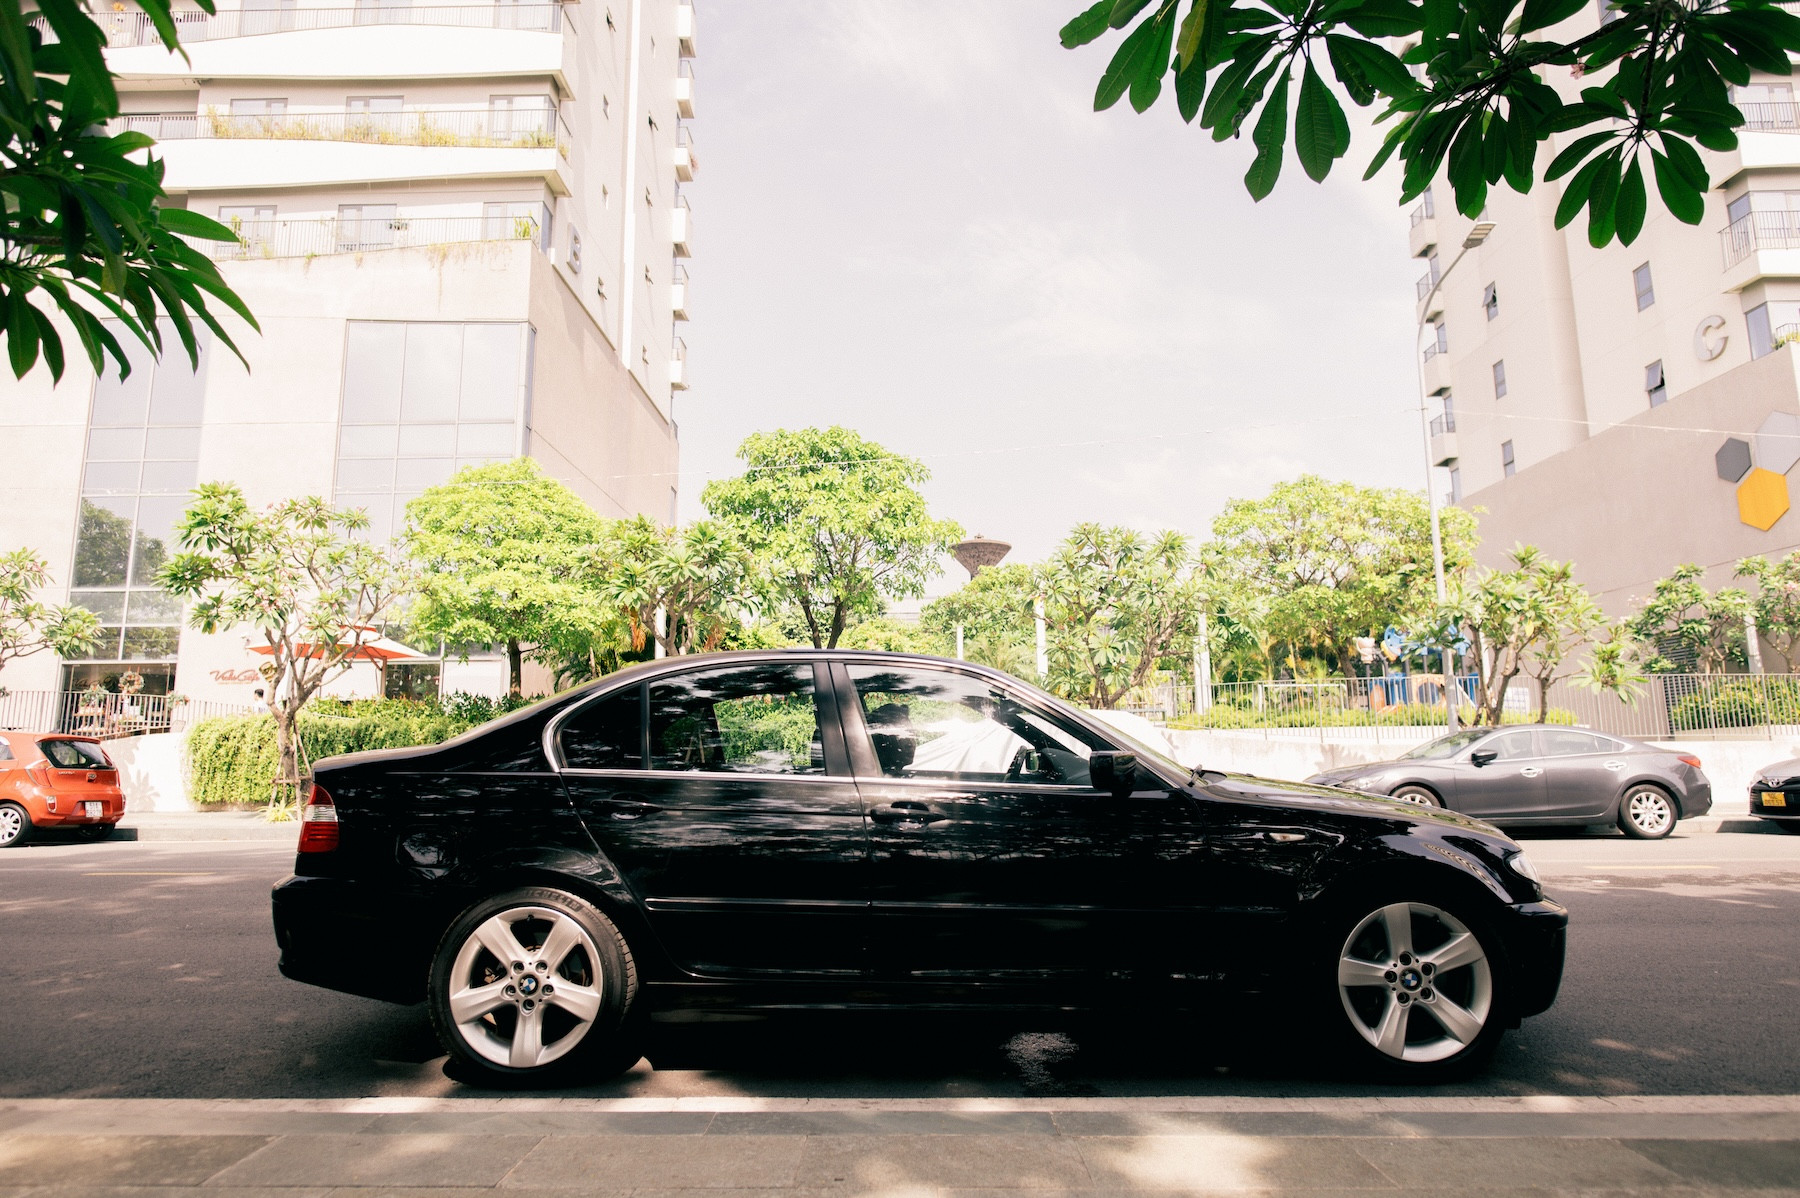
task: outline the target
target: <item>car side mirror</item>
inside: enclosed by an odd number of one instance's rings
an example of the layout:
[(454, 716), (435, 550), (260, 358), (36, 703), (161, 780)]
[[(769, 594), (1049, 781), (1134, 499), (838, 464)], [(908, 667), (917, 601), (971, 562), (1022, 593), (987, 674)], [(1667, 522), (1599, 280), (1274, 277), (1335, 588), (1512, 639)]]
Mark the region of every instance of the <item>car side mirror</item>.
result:
[(1477, 767), (1483, 767), (1498, 759), (1498, 753), (1494, 750), (1477, 750), (1470, 755), (1470, 762)]
[(1136, 753), (1125, 751), (1095, 751), (1089, 757), (1090, 783), (1097, 789), (1111, 792), (1116, 797), (1123, 797), (1135, 789), (1137, 773)]

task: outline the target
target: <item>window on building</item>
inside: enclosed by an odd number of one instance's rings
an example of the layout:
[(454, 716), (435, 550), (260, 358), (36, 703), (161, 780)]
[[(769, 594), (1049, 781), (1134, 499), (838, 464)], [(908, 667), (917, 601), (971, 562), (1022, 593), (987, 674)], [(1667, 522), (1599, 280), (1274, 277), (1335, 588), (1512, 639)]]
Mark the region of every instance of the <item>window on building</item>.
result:
[(339, 205), (336, 240), (339, 253), (392, 247), (395, 243), (396, 219), (396, 204), (376, 204)]
[(1728, 92), (1731, 103), (1738, 108), (1745, 118), (1745, 128), (1753, 130), (1795, 129), (1800, 123), (1797, 119), (1791, 83), (1769, 81), (1731, 87)]
[[(409, 23), (412, 19), (413, 0), (354, 0), (354, 23), (359, 24)], [(292, 0), (261, 0), (268, 4), (280, 3), (283, 8), (293, 8)]]
[(229, 101), (228, 112), (233, 117), (264, 117), (284, 115), (287, 110), (287, 98), (234, 98)]
[(571, 225), (568, 259), (568, 268), (573, 273), (579, 274), (581, 269), (581, 239), (578, 231)]
[(1435, 216), (1434, 198), (1432, 189), (1429, 185), (1422, 194), (1422, 205), (1424, 216), (1430, 218)]
[(1638, 311), (1642, 311), (1655, 303), (1655, 298), (1650, 265), (1646, 263), (1634, 269), (1633, 279)]
[(1451, 487), (1450, 496), (1452, 503), (1460, 503), (1462, 499), (1462, 489), (1460, 467), (1453, 466), (1449, 470), (1449, 476)]
[(1748, 310), (1745, 315), (1750, 353), (1753, 360), (1762, 357), (1773, 351), (1775, 346), (1769, 306), (1765, 303)]
[[(89, 420), (71, 586), (71, 601), (100, 615), (104, 637), (87, 659), (91, 662), (168, 662), (167, 671), (139, 670), (152, 694), (167, 691), (180, 636), (182, 604), (155, 586), (156, 573), (176, 548), (173, 531), (197, 482), (197, 461), (211, 342), (202, 334), (199, 369), (191, 369), (183, 354), (171, 351), (159, 363), (121, 326), (108, 322), (133, 366), (124, 380), (109, 370), (95, 382)], [(103, 680), (106, 671), (71, 665), (70, 684), (81, 687)]]
[(1516, 457), (1513, 443), (1510, 439), (1501, 443), (1501, 458), (1504, 476), (1511, 477), (1516, 474)]
[(547, 145), (554, 130), (555, 106), (551, 96), (543, 94), (489, 96), (489, 127), (491, 136), (497, 140)]
[(1487, 320), (1492, 321), (1498, 316), (1498, 310), (1497, 289), (1495, 284), (1491, 283), (1484, 288), (1482, 299), (1482, 306)]
[(511, 459), (517, 455), (520, 416), (529, 397), (530, 326), (517, 323), (348, 322), (343, 389), (334, 498), (337, 503), (368, 510), (371, 540), (387, 541), (403, 523), (405, 503), (465, 466)]
[(551, 233), (552, 213), (546, 204), (534, 201), (513, 201), (509, 202), (488, 202), (483, 204), (483, 238), (489, 240), (504, 240), (509, 239), (528, 240), (535, 239), (540, 249), (548, 251), (551, 245)]
[(1439, 255), (1434, 251), (1428, 256), (1428, 276), (1432, 285), (1437, 284), (1441, 277)]
[(346, 99), (346, 115), (351, 128), (346, 132), (351, 135), (364, 130), (373, 133), (397, 133), (401, 129), (403, 102), (403, 96), (353, 96)]
[(1602, 26), (1608, 25), (1617, 20), (1620, 14), (1612, 0), (1596, 0), (1599, 21)]
[[(247, 36), (271, 33), (294, 28), (295, 15), (292, 0), (244, 0), (240, 17), (240, 33)], [(177, 20), (181, 20), (184, 14), (182, 9), (176, 8), (175, 15)]]
[(1495, 398), (1499, 399), (1507, 396), (1507, 386), (1504, 361), (1499, 360), (1493, 363), (1492, 372)]
[(1667, 402), (1667, 390), (1662, 360), (1659, 360), (1648, 365), (1645, 371), (1645, 388), (1651, 408)]
[(1436, 321), (1430, 326), (1431, 334), (1423, 351), (1424, 360), (1429, 360), (1438, 355), (1447, 352), (1447, 333), (1445, 323), (1441, 321)]

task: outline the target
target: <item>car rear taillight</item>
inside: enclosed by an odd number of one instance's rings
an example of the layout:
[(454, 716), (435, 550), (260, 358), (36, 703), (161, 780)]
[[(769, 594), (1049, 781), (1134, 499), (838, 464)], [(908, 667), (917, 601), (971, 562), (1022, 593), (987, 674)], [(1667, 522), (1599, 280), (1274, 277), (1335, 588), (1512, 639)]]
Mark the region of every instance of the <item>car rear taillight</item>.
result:
[(1678, 760), (1698, 770), (1702, 767), (1701, 759), (1694, 755), (1690, 754), (1682, 754), (1678, 756)]
[(315, 782), (309, 783), (302, 811), (302, 823), (297, 851), (301, 853), (331, 852), (337, 849), (339, 844), (339, 826), (334, 800), (327, 792)]

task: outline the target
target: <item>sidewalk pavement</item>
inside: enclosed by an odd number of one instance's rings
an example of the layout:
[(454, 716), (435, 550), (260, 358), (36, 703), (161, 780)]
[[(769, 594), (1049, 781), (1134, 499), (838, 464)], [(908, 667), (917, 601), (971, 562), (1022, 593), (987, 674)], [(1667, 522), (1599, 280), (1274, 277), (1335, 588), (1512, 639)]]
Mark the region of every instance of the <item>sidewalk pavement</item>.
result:
[(838, 1100), (766, 1099), (362, 1099), (314, 1101), (0, 1100), (0, 1195), (233, 1196), (403, 1193), (421, 1198), (631, 1193), (649, 1198), (701, 1194), (938, 1196), (1162, 1193), (1256, 1195), (1475, 1194), (1525, 1198), (1800, 1194), (1800, 1096), (1542, 1098)]

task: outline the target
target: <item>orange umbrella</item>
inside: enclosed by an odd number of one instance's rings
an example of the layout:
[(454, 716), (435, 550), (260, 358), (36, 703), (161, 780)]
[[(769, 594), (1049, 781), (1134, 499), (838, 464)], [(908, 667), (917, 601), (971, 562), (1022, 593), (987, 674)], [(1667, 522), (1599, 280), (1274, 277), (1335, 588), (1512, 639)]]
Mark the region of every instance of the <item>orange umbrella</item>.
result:
[[(419, 652), (387, 636), (378, 634), (364, 639), (345, 659), (352, 661), (371, 661), (382, 665), (395, 660), (427, 660), (430, 656)], [(300, 654), (307, 657), (323, 657), (328, 655), (310, 643), (302, 641), (297, 647)], [(250, 646), (251, 651), (266, 655), (273, 655), (274, 649), (266, 644)], [(376, 633), (374, 628), (365, 628), (360, 631)], [(349, 642), (340, 642), (338, 648), (342, 647)]]

